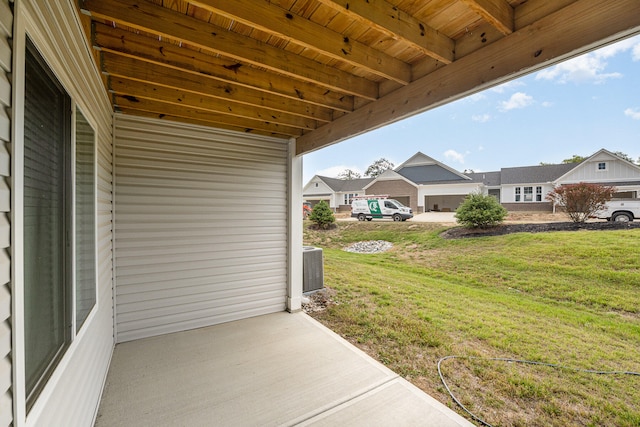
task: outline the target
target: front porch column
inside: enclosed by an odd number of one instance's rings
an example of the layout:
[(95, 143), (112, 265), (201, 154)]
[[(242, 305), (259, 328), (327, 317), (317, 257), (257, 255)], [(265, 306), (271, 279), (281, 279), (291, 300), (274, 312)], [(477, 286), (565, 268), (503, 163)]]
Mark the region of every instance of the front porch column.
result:
[(288, 207), (289, 211), (288, 220), (288, 256), (287, 311), (294, 312), (301, 310), (303, 269), (302, 220), (302, 182), (303, 160), (302, 156), (296, 156), (296, 139), (291, 139), (289, 143), (288, 166)]

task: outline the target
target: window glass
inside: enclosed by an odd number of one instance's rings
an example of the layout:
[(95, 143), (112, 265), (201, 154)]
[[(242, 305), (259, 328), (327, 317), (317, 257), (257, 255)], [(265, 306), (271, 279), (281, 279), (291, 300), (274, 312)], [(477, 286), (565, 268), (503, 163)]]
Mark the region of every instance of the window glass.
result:
[(537, 202), (541, 202), (542, 200), (542, 188), (541, 186), (537, 186), (536, 189), (536, 200)]
[(516, 187), (515, 190), (515, 201), (517, 202), (521, 201), (521, 187)]
[(75, 237), (76, 243), (75, 252), (76, 264), (75, 275), (76, 331), (81, 327), (96, 302), (95, 231), (95, 176), (94, 172), (95, 158), (95, 132), (80, 110), (76, 108), (76, 131), (75, 208), (76, 219), (75, 224)]
[(524, 187), (524, 200), (525, 202), (529, 201), (533, 201), (533, 187)]
[(70, 160), (70, 144), (71, 102), (69, 97), (48, 68), (33, 45), (28, 41), (25, 64), (24, 173), (24, 279), (25, 367), (27, 404), (30, 408), (42, 387), (53, 370), (71, 340), (70, 270), (69, 266), (71, 245), (69, 240), (71, 211), (69, 192)]
[(598, 163), (598, 170), (606, 170), (606, 164), (605, 162), (602, 162)]

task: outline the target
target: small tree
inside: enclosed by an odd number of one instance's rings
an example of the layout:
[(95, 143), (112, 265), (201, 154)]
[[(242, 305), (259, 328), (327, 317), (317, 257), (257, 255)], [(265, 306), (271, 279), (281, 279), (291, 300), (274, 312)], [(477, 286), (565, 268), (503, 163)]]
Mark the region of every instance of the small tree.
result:
[(357, 179), (361, 178), (361, 174), (358, 172), (354, 171), (350, 169), (346, 169), (338, 174), (338, 178), (344, 180), (350, 180)]
[(579, 223), (583, 223), (597, 212), (605, 207), (607, 201), (611, 200), (616, 189), (610, 186), (581, 182), (576, 184), (563, 185), (556, 188), (547, 194), (546, 199), (557, 205), (563, 206), (567, 214), (573, 222)]
[(335, 217), (328, 204), (324, 201), (321, 201), (315, 205), (311, 213), (309, 214), (308, 219), (317, 224), (318, 228), (327, 230), (335, 221)]
[(374, 178), (380, 175), (389, 169), (393, 169), (394, 165), (395, 164), (384, 158), (381, 158), (370, 165), (365, 172), (365, 176), (373, 177)]
[(467, 196), (462, 204), (456, 209), (455, 217), (460, 224), (468, 228), (486, 228), (497, 225), (503, 221), (507, 214), (507, 210), (502, 206), (494, 196), (488, 195), (483, 195), (478, 193), (474, 193)]

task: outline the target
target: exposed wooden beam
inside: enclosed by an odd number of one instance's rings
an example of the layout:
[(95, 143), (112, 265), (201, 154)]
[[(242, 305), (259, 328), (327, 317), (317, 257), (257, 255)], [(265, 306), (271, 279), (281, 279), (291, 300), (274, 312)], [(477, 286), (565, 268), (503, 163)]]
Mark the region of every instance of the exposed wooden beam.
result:
[(446, 64), (453, 62), (454, 58), (455, 42), (423, 22), (404, 12), (385, 0), (370, 0), (364, 1), (342, 0), (317, 0), (323, 4), (346, 15), (395, 39), (401, 39), (413, 45), (425, 54)]
[(102, 52), (103, 71), (111, 75), (154, 84), (166, 87), (179, 89), (216, 98), (278, 111), (325, 122), (331, 121), (333, 117), (332, 110), (274, 95), (267, 96), (262, 92), (209, 78), (205, 76), (181, 71), (153, 63), (146, 62), (126, 56), (121, 56), (111, 52)]
[(486, 21), (496, 28), (505, 35), (511, 34), (514, 30), (514, 10), (506, 0), (461, 0), (466, 4)]
[(205, 110), (150, 100), (143, 98), (135, 99), (115, 94), (114, 97), (114, 104), (117, 112), (119, 108), (131, 110), (143, 111), (160, 114), (164, 114), (176, 117), (189, 118), (212, 123), (212, 124), (225, 124), (239, 127), (249, 130), (255, 129), (260, 131), (295, 137), (303, 134), (302, 130), (265, 121), (255, 120), (251, 120), (244, 118), (238, 118)]
[(281, 138), (286, 139), (290, 138), (289, 136), (284, 134), (237, 126), (234, 126), (223, 123), (212, 122), (198, 119), (174, 116), (163, 113), (157, 113), (132, 109), (125, 107), (120, 107), (118, 113), (139, 117), (145, 117), (179, 123), (188, 123), (200, 126), (210, 127), (214, 126), (217, 128), (239, 132), (250, 133), (256, 135), (261, 135)]
[(378, 88), (376, 83), (368, 80), (283, 50), (251, 38), (153, 4), (143, 0), (86, 0), (83, 7), (94, 17), (111, 21), (143, 31), (186, 43), (192, 46), (222, 55), (241, 62), (257, 66), (336, 91), (374, 100), (378, 97)]
[(296, 145), (298, 154), (304, 154), (436, 107), (530, 72), (553, 64), (631, 35), (640, 33), (640, 0), (617, 0), (613, 2), (603, 2), (599, 0), (579, 0), (574, 3), (448, 65), (440, 68), (408, 86), (402, 87), (386, 96), (299, 138)]
[(184, 91), (183, 90), (157, 86), (153, 84), (136, 81), (120, 77), (111, 77), (109, 81), (109, 89), (114, 93), (130, 99), (144, 99), (156, 100), (172, 104), (186, 106), (198, 109), (236, 117), (243, 117), (251, 120), (272, 121), (287, 126), (308, 130), (316, 129), (318, 125), (317, 121), (298, 116), (239, 103)]
[(349, 112), (353, 110), (353, 96), (332, 91), (307, 82), (295, 80), (282, 75), (258, 69), (230, 60), (225, 59), (190, 49), (186, 49), (176, 45), (117, 28), (113, 28), (103, 24), (95, 23), (93, 40), (96, 46), (100, 49), (127, 55), (133, 57), (141, 57), (148, 61), (187, 71), (206, 75), (213, 78), (251, 88), (328, 108)]
[(408, 84), (411, 80), (411, 69), (410, 65), (384, 53), (322, 26), (269, 2), (250, 0), (191, 0), (191, 3), (233, 20), (240, 22), (293, 43), (319, 52), (329, 57), (366, 70), (381, 77), (395, 81), (401, 84)]

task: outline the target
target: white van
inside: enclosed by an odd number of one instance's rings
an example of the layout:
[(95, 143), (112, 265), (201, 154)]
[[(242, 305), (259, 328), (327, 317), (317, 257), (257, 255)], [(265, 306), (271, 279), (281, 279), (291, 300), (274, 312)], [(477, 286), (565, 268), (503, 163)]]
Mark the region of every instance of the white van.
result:
[(370, 221), (374, 218), (390, 218), (396, 221), (405, 221), (413, 217), (412, 210), (396, 200), (383, 198), (355, 198), (351, 205), (352, 210), (351, 217), (356, 218), (360, 221)]

